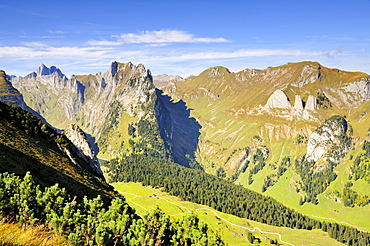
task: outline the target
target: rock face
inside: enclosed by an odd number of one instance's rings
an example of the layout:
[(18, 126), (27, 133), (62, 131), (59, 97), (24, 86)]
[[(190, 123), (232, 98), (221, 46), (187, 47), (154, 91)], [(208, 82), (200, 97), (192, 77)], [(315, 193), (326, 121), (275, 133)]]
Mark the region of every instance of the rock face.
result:
[[(49, 68), (42, 64), (37, 72), (32, 73), (23, 78), (14, 79), (16, 86), (25, 96), (28, 103), (47, 119), (50, 124), (60, 129), (65, 129), (65, 133), (75, 146), (75, 150), (97, 173), (102, 174), (95, 154), (99, 151), (106, 158), (132, 154), (132, 149), (128, 144), (134, 140), (138, 142), (142, 140), (136, 133), (128, 136), (128, 125), (137, 127), (138, 122), (142, 120), (152, 122), (160, 128), (159, 130), (164, 143), (176, 162), (187, 167), (194, 160), (197, 147), (200, 127), (194, 118), (189, 118), (190, 110), (186, 108), (184, 103), (173, 103), (168, 97), (162, 96), (159, 90), (156, 91), (150, 71), (140, 64), (136, 66), (131, 63), (123, 63), (113, 62), (107, 72), (93, 75), (79, 75), (73, 76), (69, 79), (55, 66)], [(90, 135), (94, 137), (99, 147), (91, 150), (93, 146), (88, 144), (87, 140), (91, 140)], [(179, 80), (182, 78), (174, 76), (170, 78)]]
[(300, 95), (295, 95), (294, 109), (299, 112), (303, 111), (303, 103)]
[(82, 127), (85, 131), (98, 138), (100, 137), (102, 128), (112, 110), (110, 105), (120, 105), (126, 113), (133, 115), (136, 107), (142, 103), (147, 103), (149, 94), (154, 93), (154, 86), (152, 83), (151, 73), (142, 65), (135, 66), (131, 63), (122, 64), (124, 63), (113, 62), (107, 72), (91, 75), (73, 76), (69, 79), (58, 69), (55, 67), (48, 68), (42, 64), (36, 73), (32, 73), (21, 79), (14, 84), (17, 89), (24, 95), (27, 102), (32, 108), (46, 118), (50, 124), (61, 129), (65, 128), (72, 123), (76, 123)]
[(317, 109), (317, 100), (314, 96), (310, 95), (309, 95), (306, 105), (305, 109), (308, 110), (312, 111), (316, 109)]
[(267, 102), (263, 108), (262, 106), (261, 112), (266, 112), (275, 116), (280, 117), (286, 118), (291, 120), (295, 119), (302, 120), (316, 120), (316, 118), (311, 114), (314, 113), (317, 108), (317, 99), (313, 95), (309, 95), (305, 106), (303, 106), (303, 102), (300, 95), (295, 95), (294, 106), (292, 106), (289, 99), (286, 95), (282, 90), (278, 89), (270, 96)]
[(276, 90), (269, 98), (265, 106), (265, 107), (270, 109), (275, 108), (285, 109), (289, 109), (291, 108), (291, 104), (289, 102), (287, 97), (284, 92), (280, 90)]
[(98, 174), (102, 174), (102, 173), (99, 162), (93, 149), (90, 145), (86, 135), (76, 124), (72, 124), (66, 129), (65, 129), (64, 133), (71, 142), (73, 144), (72, 148), (75, 153), (87, 163), (88, 163), (93, 170)]
[(55, 67), (56, 66), (52, 66), (49, 68), (47, 67), (43, 64), (42, 63), (38, 70), (36, 74), (36, 76), (40, 77), (43, 76), (47, 75), (51, 75), (55, 73), (56, 73), (57, 76), (61, 77), (65, 77), (65, 75), (60, 71), (61, 70)]
[(321, 75), (321, 71), (320, 73), (321, 68), (320, 66), (318, 67), (314, 66), (310, 65), (312, 66), (304, 66), (300, 72), (299, 77), (298, 75), (294, 82), (291, 82), (290, 85), (297, 87), (302, 87), (306, 85), (307, 84), (312, 83), (319, 79)]
[(307, 152), (306, 159), (309, 161), (313, 161), (317, 162), (319, 159), (328, 160), (335, 162), (339, 162), (340, 158), (344, 156), (348, 151), (351, 145), (352, 132), (351, 128), (343, 117), (339, 116), (333, 116), (327, 120), (312, 133), (309, 138), (307, 148)]
[(346, 109), (357, 107), (363, 103), (363, 102), (370, 101), (370, 78), (362, 78), (351, 83), (347, 83), (339, 88), (334, 88), (331, 93), (327, 93), (330, 101), (333, 101), (337, 106), (341, 108)]

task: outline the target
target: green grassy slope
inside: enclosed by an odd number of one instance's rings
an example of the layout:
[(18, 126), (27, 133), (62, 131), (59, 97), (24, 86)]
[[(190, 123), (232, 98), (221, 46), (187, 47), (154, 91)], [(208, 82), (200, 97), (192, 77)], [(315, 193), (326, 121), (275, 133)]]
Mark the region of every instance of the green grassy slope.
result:
[[(290, 245), (286, 243), (297, 245), (342, 245), (320, 230), (314, 230), (310, 231), (278, 227), (271, 226), (216, 211), (206, 206), (180, 200), (179, 198), (171, 196), (158, 189), (143, 186), (139, 183), (113, 183), (112, 185), (122, 194), (124, 195), (131, 207), (135, 208), (138, 214), (143, 215), (147, 211), (155, 209), (158, 206), (165, 212), (174, 218), (180, 217), (184, 214), (194, 212), (198, 213), (199, 218), (208, 224), (214, 230), (220, 233), (224, 241), (230, 245), (251, 245), (246, 239), (248, 231), (252, 231), (254, 236), (261, 239), (261, 245), (270, 245), (270, 240), (278, 240), (280, 236), (268, 233), (276, 233), (281, 234), (281, 239), (287, 243), (278, 242), (284, 245)], [(213, 213), (217, 213), (218, 217)], [(259, 228), (260, 230), (254, 229)]]
[[(236, 175), (236, 183), (261, 193), (264, 182), (277, 172), (283, 158), (288, 157), (292, 160), (300, 159), (306, 152), (308, 138), (313, 131), (327, 119), (334, 115), (344, 115), (353, 129), (353, 145), (348, 154), (334, 170), (338, 176), (336, 180), (330, 184), (326, 191), (318, 197), (319, 201), (318, 205), (309, 204), (299, 205), (300, 197), (305, 193), (299, 190), (301, 180), (292, 163), (273, 186), (267, 188), (265, 194), (274, 198), (286, 205), (303, 213), (318, 216), (331, 218), (351, 224), (365, 230), (370, 231), (369, 223), (364, 218), (368, 216), (369, 206), (352, 208), (346, 207), (342, 203), (326, 198), (334, 190), (342, 191), (350, 173), (350, 167), (354, 162), (349, 160), (350, 155), (355, 156), (365, 140), (369, 140), (368, 131), (370, 124), (370, 102), (358, 99), (359, 94), (350, 91), (351, 84), (358, 86), (358, 81), (370, 79), (368, 74), (357, 72), (347, 72), (336, 69), (327, 68), (315, 62), (300, 62), (259, 70), (248, 69), (235, 73), (230, 73), (226, 68), (218, 67), (207, 69), (198, 76), (179, 82), (171, 84), (163, 90), (176, 100), (183, 99), (191, 110), (191, 115), (202, 125), (197, 159), (208, 173), (216, 174), (216, 170), (222, 167), (226, 172), (228, 178)], [(317, 109), (309, 114), (314, 118), (310, 120), (297, 117), (290, 117), (283, 109), (275, 109), (268, 112), (264, 111), (263, 107), (273, 92), (278, 89), (283, 90), (293, 108), (295, 101), (295, 95), (299, 95), (305, 104), (310, 95), (315, 97), (318, 103)], [(249, 184), (248, 180), (250, 171), (254, 165), (250, 163), (245, 172), (240, 172), (246, 160), (250, 160), (255, 153), (256, 149), (264, 146), (270, 151), (264, 168), (253, 176), (253, 183)], [(359, 180), (354, 182), (353, 189), (360, 194), (369, 195), (368, 184)], [(325, 95), (326, 99), (320, 99), (320, 95)]]
[(22, 109), (16, 106), (10, 106), (0, 101), (0, 171), (15, 173), (18, 175), (23, 175), (29, 170), (38, 182), (46, 187), (58, 183), (75, 195), (82, 199), (84, 195), (94, 197), (100, 194), (104, 197), (111, 197), (113, 193), (110, 186), (103, 180), (93, 175), (88, 165), (76, 157), (77, 164), (72, 163), (66, 154), (60, 150), (57, 143), (58, 139), (62, 139), (55, 132), (44, 124), (37, 118), (29, 112)]

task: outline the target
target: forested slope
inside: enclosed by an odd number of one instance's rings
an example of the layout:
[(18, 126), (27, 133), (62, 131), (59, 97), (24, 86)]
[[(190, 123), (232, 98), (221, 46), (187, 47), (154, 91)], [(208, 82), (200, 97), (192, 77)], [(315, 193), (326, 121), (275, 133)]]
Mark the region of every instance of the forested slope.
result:
[(136, 154), (119, 160), (115, 159), (105, 165), (112, 174), (109, 181), (115, 182), (120, 181), (127, 182), (131, 181), (136, 182), (141, 182), (145, 185), (150, 185), (154, 187), (161, 187), (170, 194), (189, 201), (209, 206), (226, 213), (276, 226), (282, 226), (300, 229), (321, 229), (328, 232), (330, 236), (339, 241), (351, 245), (366, 245), (370, 243), (370, 234), (350, 227), (328, 222), (321, 222), (310, 218), (286, 207), (272, 198), (263, 195), (201, 171), (182, 167), (168, 160), (161, 159), (143, 154)]

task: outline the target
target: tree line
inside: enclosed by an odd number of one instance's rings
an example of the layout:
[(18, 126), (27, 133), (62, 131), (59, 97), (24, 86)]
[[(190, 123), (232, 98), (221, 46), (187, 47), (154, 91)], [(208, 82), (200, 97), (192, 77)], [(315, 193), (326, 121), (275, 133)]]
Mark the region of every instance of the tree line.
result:
[(160, 188), (172, 195), (179, 197), (185, 200), (209, 206), (219, 211), (275, 226), (280, 226), (301, 229), (321, 229), (340, 242), (350, 245), (366, 245), (370, 244), (370, 234), (350, 227), (328, 222), (322, 222), (312, 219), (286, 207), (272, 198), (263, 195), (201, 171), (187, 168), (181, 166), (163, 158), (157, 158), (147, 153), (142, 154), (135, 154), (119, 159), (112, 159), (106, 166), (110, 174), (110, 182), (140, 182), (144, 185)]
[(32, 226), (44, 224), (50, 230), (63, 237), (72, 245), (180, 245), (225, 245), (220, 237), (209, 229), (207, 225), (199, 220), (195, 214), (187, 215), (178, 220), (173, 220), (158, 208), (141, 218), (135, 214), (134, 210), (121, 198), (112, 199), (110, 203), (106, 203), (98, 196), (92, 199), (71, 197), (64, 188), (60, 188), (58, 184), (50, 187), (40, 188), (28, 172), (23, 179), (13, 174), (3, 173), (0, 176), (0, 216), (9, 221), (18, 222), (25, 228)]

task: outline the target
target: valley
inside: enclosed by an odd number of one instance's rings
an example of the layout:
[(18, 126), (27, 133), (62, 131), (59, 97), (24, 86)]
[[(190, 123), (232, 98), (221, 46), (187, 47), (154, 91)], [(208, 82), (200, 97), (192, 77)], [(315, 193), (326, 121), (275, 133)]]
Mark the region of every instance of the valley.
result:
[(198, 213), (199, 219), (205, 222), (214, 230), (219, 232), (227, 244), (232, 245), (252, 245), (247, 238), (247, 231), (252, 232), (254, 236), (262, 240), (260, 245), (271, 245), (270, 240), (276, 240), (283, 245), (305, 245), (309, 244), (316, 245), (342, 245), (329, 237), (327, 234), (319, 230), (311, 230), (313, 231), (304, 230), (290, 229), (282, 227), (275, 227), (249, 220), (244, 219), (217, 211), (208, 207), (180, 200), (179, 198), (171, 196), (158, 189), (153, 189), (152, 187), (144, 186), (138, 183), (114, 183), (113, 185), (118, 191), (124, 195), (130, 205), (137, 210), (140, 215), (144, 215), (147, 210), (153, 209), (157, 206), (172, 217), (177, 217), (187, 213)]
[[(100, 193), (107, 201), (118, 195), (104, 182), (114, 183), (117, 190), (121, 191), (140, 217), (145, 217), (145, 211), (155, 209), (155, 204), (172, 217), (177, 218), (196, 210), (201, 221), (207, 222), (212, 230), (224, 233), (224, 240), (231, 245), (242, 245), (248, 237), (259, 237), (263, 246), (279, 240), (287, 245), (325, 244), (336, 245), (331, 240), (352, 245), (360, 245), (370, 239), (369, 208), (370, 112), (370, 76), (360, 72), (348, 72), (326, 67), (316, 62), (301, 62), (263, 69), (247, 69), (234, 73), (223, 67), (209, 68), (198, 75), (183, 79), (178, 76), (159, 76), (158, 89), (150, 71), (140, 64), (112, 62), (107, 72), (85, 75), (74, 75), (68, 79), (59, 68), (41, 65), (38, 70), (23, 77), (9, 76), (1, 72), (0, 99), (14, 106), (0, 105), (7, 120), (1, 121), (0, 150), (10, 161), (2, 160), (1, 172), (14, 172), (22, 176), (29, 170), (42, 185), (53, 185), (46, 173), (52, 173), (73, 195), (88, 189), (91, 196)], [(30, 159), (36, 166), (26, 167), (20, 163)], [(139, 182), (146, 186), (162, 188), (161, 191), (131, 183), (118, 182)], [(148, 191), (156, 195), (155, 199), (147, 198)], [(32, 112), (25, 115), (17, 106)], [(238, 235), (235, 242), (232, 235)]]

